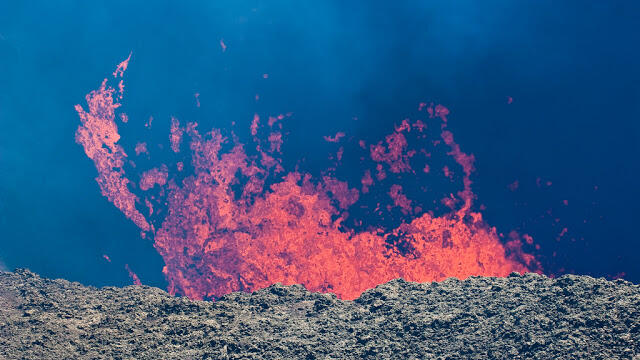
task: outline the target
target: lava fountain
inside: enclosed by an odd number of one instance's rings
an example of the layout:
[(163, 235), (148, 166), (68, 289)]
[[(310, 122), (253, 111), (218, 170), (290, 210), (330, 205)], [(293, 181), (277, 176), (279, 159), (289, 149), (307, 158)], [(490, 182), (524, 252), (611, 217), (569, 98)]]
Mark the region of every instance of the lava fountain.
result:
[[(133, 122), (119, 109), (124, 93), (123, 77), (129, 58), (118, 65), (112, 77), (86, 96), (87, 106), (75, 105), (81, 121), (75, 138), (99, 171), (96, 180), (104, 196), (141, 230), (141, 238), (152, 240), (166, 265), (163, 270), (171, 294), (181, 294), (193, 299), (214, 299), (233, 291), (253, 291), (276, 283), (301, 284), (311, 291), (331, 292), (343, 299), (354, 299), (367, 289), (398, 277), (417, 282), (438, 281), (450, 277), (464, 278), (475, 275), (505, 276), (512, 272), (540, 271), (540, 265), (533, 255), (525, 253), (517, 236), (503, 244), (494, 228), (485, 223), (480, 212), (474, 210), (474, 194), (471, 188), (474, 157), (463, 152), (447, 127), (449, 110), (441, 105), (421, 103), (418, 109), (423, 120), (403, 120), (382, 140), (371, 145), (360, 139), (355, 147), (361, 154), (358, 166), (346, 162), (347, 137), (342, 132), (324, 139), (339, 147), (332, 157), (336, 165), (317, 174), (295, 169), (286, 169), (282, 162), (283, 123), (289, 115), (265, 116), (255, 114), (248, 130), (254, 144), (243, 144), (234, 133), (228, 135), (217, 129), (203, 132), (194, 121), (183, 124), (178, 118), (172, 117), (168, 134), (171, 152), (187, 155), (190, 161), (160, 164), (141, 171), (126, 151), (118, 131), (117, 120), (124, 126)], [(455, 175), (461, 180), (457, 191), (448, 193), (430, 206), (443, 205), (448, 211), (437, 215), (418, 199), (413, 198), (402, 181), (425, 174), (440, 175), (453, 182)], [(344, 166), (363, 169), (357, 182), (342, 179), (337, 175)], [(151, 155), (153, 147), (139, 141), (135, 145), (135, 157)], [(452, 163), (437, 169), (431, 160), (438, 150)], [(381, 226), (381, 220), (393, 213), (402, 216), (393, 226)], [(421, 184), (425, 193), (429, 184)]]

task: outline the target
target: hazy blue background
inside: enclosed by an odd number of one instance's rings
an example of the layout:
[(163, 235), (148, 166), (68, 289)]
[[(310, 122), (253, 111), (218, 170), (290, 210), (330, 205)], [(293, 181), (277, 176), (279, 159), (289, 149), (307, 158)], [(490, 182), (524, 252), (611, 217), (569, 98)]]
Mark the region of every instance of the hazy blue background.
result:
[[(254, 112), (294, 112), (299, 120), (290, 125), (289, 153), (320, 158), (320, 137), (341, 130), (372, 139), (387, 133), (391, 124), (402, 119), (424, 99), (443, 103), (453, 111), (450, 127), (463, 150), (477, 157), (474, 186), (488, 223), (507, 233), (512, 229), (531, 234), (542, 247), (538, 255), (549, 273), (576, 272), (608, 277), (624, 272), (629, 280), (640, 282), (638, 221), (640, 194), (638, 186), (640, 124), (639, 23), (640, 3), (633, 1), (503, 1), (496, 1), (308, 1), (197, 1), (160, 5), (123, 1), (5, 1), (0, 3), (0, 261), (6, 268), (27, 267), (48, 277), (61, 277), (95, 285), (122, 285), (131, 283), (123, 264), (128, 263), (146, 285), (165, 286), (161, 271), (163, 263), (150, 242), (139, 239), (137, 228), (99, 193), (94, 166), (73, 139), (79, 120), (73, 108), (133, 50), (133, 57), (126, 75), (126, 103), (133, 121), (140, 123), (153, 114), (155, 126), (165, 132), (169, 115), (220, 127), (249, 119)], [(193, 93), (200, 92), (202, 107), (195, 113)], [(558, 242), (555, 238), (564, 226), (569, 232)], [(507, 187), (517, 179), (520, 185), (514, 193)], [(111, 256), (112, 264), (102, 260), (102, 254)], [(221, 52), (220, 38), (229, 48)], [(262, 95), (256, 107), (254, 94)]]

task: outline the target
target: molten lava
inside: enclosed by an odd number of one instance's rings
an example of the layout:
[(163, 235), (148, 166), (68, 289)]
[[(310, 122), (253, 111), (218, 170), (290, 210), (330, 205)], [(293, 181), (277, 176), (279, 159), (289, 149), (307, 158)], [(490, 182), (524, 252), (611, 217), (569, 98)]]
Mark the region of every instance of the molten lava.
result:
[[(494, 229), (484, 222), (481, 213), (472, 210), (475, 196), (471, 189), (474, 156), (463, 153), (447, 126), (448, 108), (420, 103), (419, 110), (426, 109), (428, 121), (439, 123), (439, 139), (432, 141), (433, 146), (444, 151), (453, 164), (445, 167), (447, 181), (451, 182), (460, 172), (462, 189), (439, 199), (449, 210), (438, 216), (407, 191), (411, 187), (390, 181), (419, 175), (436, 176), (437, 168), (426, 164), (435, 150), (412, 147), (410, 138), (418, 139), (420, 144), (427, 144), (427, 124), (422, 120), (404, 120), (383, 141), (367, 146), (363, 139), (357, 143), (366, 167), (353, 183), (335, 176), (346, 151), (342, 145), (336, 153), (334, 167), (317, 176), (307, 172), (285, 170), (280, 156), (284, 139), (281, 120), (290, 115), (271, 116), (266, 123), (256, 113), (248, 131), (255, 142), (255, 151), (245, 151), (247, 146), (215, 129), (202, 134), (196, 123), (181, 124), (177, 118), (172, 118), (168, 136), (171, 150), (179, 154), (189, 148), (191, 163), (177, 161), (172, 165), (163, 164), (132, 174), (125, 174), (125, 163), (135, 164), (123, 149), (115, 120), (124, 87), (121, 79), (114, 89), (106, 78), (100, 87), (86, 96), (87, 110), (76, 104), (81, 123), (75, 137), (98, 170), (97, 180), (103, 195), (142, 230), (142, 236), (153, 240), (166, 265), (163, 270), (172, 294), (179, 293), (194, 299), (216, 298), (233, 291), (253, 291), (275, 283), (300, 284), (313, 291), (332, 292), (342, 299), (354, 299), (367, 289), (398, 277), (411, 281), (438, 281), (450, 277), (465, 278), (473, 275), (505, 276), (514, 271), (522, 272), (539, 270), (540, 266), (534, 257), (522, 251), (522, 243), (517, 236), (504, 245)], [(399, 213), (402, 219), (391, 228), (380, 223), (385, 215)], [(113, 78), (121, 78), (128, 65), (129, 58), (117, 67)], [(136, 142), (135, 154), (150, 154), (145, 142)], [(346, 135), (341, 132), (326, 140), (339, 146)], [(375, 208), (366, 204), (365, 197), (374, 199)], [(367, 216), (350, 215), (359, 211)]]

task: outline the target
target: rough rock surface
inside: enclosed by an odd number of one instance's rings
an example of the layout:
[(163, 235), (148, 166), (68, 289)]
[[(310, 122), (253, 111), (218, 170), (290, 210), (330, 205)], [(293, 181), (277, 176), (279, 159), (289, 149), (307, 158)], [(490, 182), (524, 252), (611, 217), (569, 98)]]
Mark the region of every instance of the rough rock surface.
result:
[(160, 289), (143, 286), (93, 288), (62, 280), (48, 280), (26, 270), (17, 270), (13, 273), (0, 272), (0, 359), (89, 359), (100, 358), (123, 359), (227, 359), (250, 358), (283, 359), (425, 358), (454, 359), (465, 358), (530, 359), (640, 359), (640, 286), (622, 280), (610, 281), (583, 276), (564, 276), (555, 280), (535, 274), (513, 274), (507, 278), (472, 277), (463, 282), (452, 278), (440, 283), (416, 283), (394, 280), (366, 292), (356, 301), (341, 301), (331, 294), (310, 293), (301, 286), (275, 285), (252, 294), (232, 293), (215, 302), (203, 302), (173, 297)]

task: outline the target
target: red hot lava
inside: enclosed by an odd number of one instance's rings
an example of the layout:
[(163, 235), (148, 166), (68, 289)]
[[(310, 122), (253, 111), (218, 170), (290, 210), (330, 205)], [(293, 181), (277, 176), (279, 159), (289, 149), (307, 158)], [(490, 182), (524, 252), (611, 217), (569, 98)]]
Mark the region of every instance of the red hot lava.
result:
[[(427, 137), (427, 123), (406, 120), (382, 141), (367, 148), (363, 140), (358, 143), (373, 164), (362, 173), (355, 188), (326, 172), (318, 178), (308, 173), (284, 170), (280, 156), (283, 142), (281, 115), (262, 122), (256, 113), (248, 130), (255, 142), (255, 155), (250, 155), (234, 135), (232, 140), (216, 129), (202, 134), (196, 123), (181, 124), (177, 118), (172, 118), (169, 136), (172, 152), (190, 151), (191, 165), (179, 161), (171, 167), (165, 164), (133, 174), (125, 174), (125, 163), (135, 165), (122, 147), (115, 120), (124, 87), (121, 79), (114, 89), (106, 78), (101, 86), (86, 96), (87, 106), (75, 105), (82, 123), (76, 133), (76, 139), (98, 170), (97, 181), (104, 196), (141, 229), (143, 238), (149, 237), (165, 262), (164, 272), (172, 294), (183, 294), (193, 299), (216, 298), (233, 291), (253, 291), (275, 283), (302, 284), (311, 291), (332, 292), (342, 299), (354, 299), (367, 289), (398, 277), (417, 282), (438, 281), (450, 277), (464, 278), (475, 275), (505, 276), (512, 272), (539, 271), (540, 265), (533, 256), (523, 252), (518, 237), (503, 245), (494, 229), (485, 224), (480, 213), (472, 210), (474, 197), (471, 186), (474, 157), (463, 153), (447, 126), (448, 108), (420, 103), (419, 111), (426, 109), (431, 122), (440, 122), (439, 138), (433, 144), (447, 149), (446, 153), (454, 162), (447, 175), (463, 173), (462, 189), (440, 200), (451, 209), (439, 217), (417, 205), (401, 184), (386, 184), (390, 175), (416, 175), (412, 162), (421, 156), (428, 160), (432, 153), (424, 149), (413, 149), (406, 138), (411, 134), (423, 139)], [(376, 187), (387, 196), (387, 204), (379, 203), (371, 217), (393, 208), (402, 212), (401, 224), (393, 228), (372, 225), (365, 229), (350, 229), (345, 225), (351, 210)], [(129, 58), (117, 67), (114, 78), (121, 78), (128, 65)], [(424, 160), (418, 168), (419, 173), (432, 174)], [(135, 153), (149, 155), (147, 148), (137, 143)], [(392, 239), (401, 240), (404, 250), (389, 245)], [(345, 134), (339, 133), (326, 141), (338, 143)], [(336, 166), (340, 166), (344, 147), (339, 148)]]

